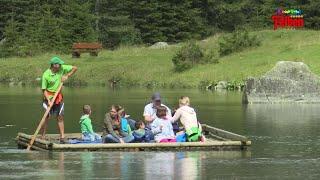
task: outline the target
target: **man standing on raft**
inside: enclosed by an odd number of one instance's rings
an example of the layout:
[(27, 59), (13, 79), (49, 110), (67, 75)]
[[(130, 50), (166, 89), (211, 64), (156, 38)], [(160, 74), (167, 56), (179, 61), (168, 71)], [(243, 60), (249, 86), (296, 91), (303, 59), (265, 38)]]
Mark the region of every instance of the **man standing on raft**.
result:
[[(64, 65), (64, 62), (58, 57), (53, 57), (50, 61), (50, 68), (46, 70), (43, 74), (42, 79), (42, 87), (44, 98), (43, 106), (46, 110), (47, 109), (51, 100), (58, 89), (60, 84), (64, 82), (77, 71), (77, 67), (76, 66), (68, 65)], [(49, 115), (46, 119), (41, 129), (42, 138), (46, 137), (45, 136), (49, 118), (54, 115), (57, 117), (58, 126), (60, 134), (60, 143), (65, 143), (64, 128), (64, 107), (63, 96), (61, 92), (62, 91), (60, 91), (50, 111)]]

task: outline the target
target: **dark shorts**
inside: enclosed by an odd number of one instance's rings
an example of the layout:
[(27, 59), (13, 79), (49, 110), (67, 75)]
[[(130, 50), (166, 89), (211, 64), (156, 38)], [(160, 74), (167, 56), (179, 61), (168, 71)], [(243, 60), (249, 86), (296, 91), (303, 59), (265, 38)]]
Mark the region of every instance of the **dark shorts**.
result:
[[(50, 116), (54, 115), (55, 116), (60, 116), (58, 115), (63, 116), (64, 114), (64, 102), (62, 102), (58, 104), (54, 104), (51, 109), (49, 113)], [(44, 109), (46, 110), (48, 107), (47, 101), (44, 101), (43, 104)]]

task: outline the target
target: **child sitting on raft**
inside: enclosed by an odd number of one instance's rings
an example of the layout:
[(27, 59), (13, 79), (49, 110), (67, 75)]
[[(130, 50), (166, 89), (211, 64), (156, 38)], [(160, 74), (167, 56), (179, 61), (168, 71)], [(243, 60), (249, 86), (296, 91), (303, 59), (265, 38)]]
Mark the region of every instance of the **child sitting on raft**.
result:
[(79, 122), (81, 127), (82, 136), (82, 140), (85, 141), (95, 142), (96, 141), (101, 141), (101, 136), (93, 131), (93, 127), (92, 126), (90, 116), (92, 112), (91, 109), (92, 108), (88, 105), (84, 105), (83, 108), (83, 115), (81, 117)]
[(167, 117), (166, 119), (167, 113), (167, 108), (164, 106), (159, 106), (156, 113), (157, 117), (151, 124), (151, 129), (154, 135), (154, 138), (156, 142), (164, 143), (167, 142), (176, 142), (175, 136), (173, 130), (173, 128), (171, 122)]
[(150, 142), (154, 139), (153, 134), (151, 130), (145, 127), (145, 125), (143, 121), (137, 121), (135, 124), (136, 130), (134, 130), (132, 134), (134, 137), (134, 142)]
[(171, 120), (171, 122), (174, 122), (178, 120), (179, 119), (185, 130), (186, 136), (186, 140), (190, 142), (205, 141), (205, 139), (203, 135), (202, 134), (202, 128), (200, 124), (197, 119), (197, 116), (195, 110), (191, 107), (190, 106), (190, 101), (189, 97), (185, 96), (182, 96), (179, 100), (179, 107), (175, 113)]

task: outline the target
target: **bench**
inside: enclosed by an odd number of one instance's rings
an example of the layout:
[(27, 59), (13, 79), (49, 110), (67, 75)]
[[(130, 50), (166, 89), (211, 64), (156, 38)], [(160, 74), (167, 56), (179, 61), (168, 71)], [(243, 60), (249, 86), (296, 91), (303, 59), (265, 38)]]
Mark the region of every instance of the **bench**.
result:
[(102, 49), (102, 44), (98, 43), (74, 43), (72, 47), (72, 57), (75, 58), (79, 58), (81, 53), (90, 53), (91, 56), (98, 56), (98, 52)]

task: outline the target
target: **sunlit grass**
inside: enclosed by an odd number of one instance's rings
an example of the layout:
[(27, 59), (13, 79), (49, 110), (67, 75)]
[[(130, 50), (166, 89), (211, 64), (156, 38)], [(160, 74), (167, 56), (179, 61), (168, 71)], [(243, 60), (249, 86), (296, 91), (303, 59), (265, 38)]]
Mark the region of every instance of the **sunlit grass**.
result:
[[(98, 57), (92, 57), (87, 54), (82, 54), (80, 59), (72, 59), (71, 54), (65, 55), (59, 55), (66, 63), (78, 66), (79, 70), (76, 74), (70, 81), (75, 83), (80, 82), (91, 85), (104, 84), (108, 84), (108, 80), (114, 78), (119, 79), (121, 84), (127, 86), (169, 87), (197, 87), (201, 81), (206, 81), (215, 82), (220, 80), (235, 81), (241, 81), (250, 76), (259, 76), (263, 74), (273, 67), (277, 61), (281, 60), (296, 61), (301, 61), (307, 64), (315, 74), (320, 75), (320, 32), (309, 30), (265, 30), (253, 32), (262, 40), (261, 46), (226, 56), (220, 59), (218, 64), (198, 65), (190, 70), (180, 73), (174, 72), (171, 60), (179, 45), (175, 45), (165, 49), (151, 49), (147, 47), (122, 47), (115, 51), (103, 50)], [(47, 53), (39, 56), (23, 58), (19, 57), (0, 59), (0, 80), (8, 82), (11, 81), (17, 82), (22, 81), (27, 83), (36, 83), (35, 79), (41, 76), (43, 71), (49, 67), (48, 60), (56, 54)], [(199, 42), (202, 47), (211, 48), (218, 48), (217, 43), (218, 35)]]

